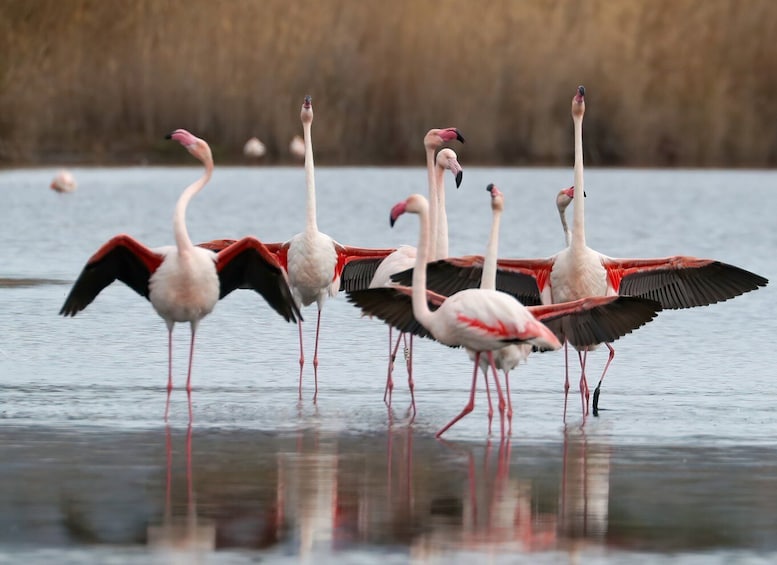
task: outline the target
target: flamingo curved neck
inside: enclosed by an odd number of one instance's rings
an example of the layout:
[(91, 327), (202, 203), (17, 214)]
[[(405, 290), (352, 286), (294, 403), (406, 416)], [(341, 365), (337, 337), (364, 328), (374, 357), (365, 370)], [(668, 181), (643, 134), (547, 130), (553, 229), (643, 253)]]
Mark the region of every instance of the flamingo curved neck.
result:
[(571, 242), (571, 233), (567, 223), (566, 214), (566, 208), (559, 208), (558, 210), (560, 217), (561, 224), (565, 235), (565, 242), (568, 247)]
[(428, 258), (430, 240), (429, 235), (429, 209), (428, 205), (423, 205), (418, 213), (419, 217), (420, 229), (415, 266), (414, 267), (412, 281), (412, 305), (413, 313), (417, 321), (429, 330), (429, 323), (432, 319), (432, 314), (428, 306), (426, 299), (426, 265)]
[(502, 210), (494, 209), (492, 223), (487, 248), (481, 279), (480, 289), (485, 289), (496, 290), (496, 275), (497, 267), (498, 247), (499, 229)]
[(177, 201), (173, 218), (173, 230), (177, 248), (179, 253), (188, 251), (195, 248), (189, 236), (185, 221), (186, 211), (189, 203), (193, 196), (199, 192), (209, 181), (212, 175), (213, 169), (213, 162), (209, 161), (205, 163), (206, 169), (204, 175), (185, 189)]
[[(574, 169), (574, 179), (575, 193), (579, 195), (585, 195), (583, 172), (583, 156), (582, 133), (582, 116), (574, 116), (574, 144), (575, 148)], [(584, 224), (584, 205), (585, 197), (574, 198), (573, 230), (570, 245), (574, 247), (582, 247), (586, 246)]]
[(310, 231), (317, 232), (315, 183), (314, 174), (314, 166), (311, 131), (311, 122), (303, 123), (305, 154), (305, 176), (307, 193), (306, 194), (306, 229)]
[(444, 175), (445, 169), (439, 166), (435, 166), (435, 189), (437, 197), (436, 201), (430, 205), (436, 209), (437, 221), (436, 229), (432, 232), (435, 239), (434, 253), (431, 257), (432, 261), (446, 258), (449, 256), (448, 243), (448, 229), (445, 198)]
[[(434, 148), (427, 148), (427, 162), (428, 184), (429, 195), (428, 196), (429, 205), (428, 212), (428, 228), (432, 234), (436, 234), (438, 230), (437, 196), (438, 192), (435, 180), (435, 153)], [(437, 256), (436, 239), (430, 242), (429, 257), (434, 258)]]

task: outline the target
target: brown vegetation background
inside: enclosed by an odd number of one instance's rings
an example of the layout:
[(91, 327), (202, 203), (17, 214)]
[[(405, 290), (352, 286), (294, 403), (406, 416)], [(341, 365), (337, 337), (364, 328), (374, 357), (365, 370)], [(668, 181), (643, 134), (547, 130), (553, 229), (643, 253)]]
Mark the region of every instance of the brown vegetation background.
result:
[(268, 145), (267, 163), (289, 162), (288, 142), (300, 129), (299, 110), (304, 94), (313, 95), (316, 157), (319, 164), (422, 164), (422, 135), (431, 127), (459, 126), (467, 138), (466, 157), (469, 163), (512, 165), (569, 164), (572, 150), (570, 102), (578, 83), (587, 86), (585, 137), (588, 162), (595, 165), (769, 167), (777, 165), (777, 4), (769, 0), (0, 0), (0, 164), (129, 163), (185, 158), (161, 138), (172, 129), (183, 126), (209, 141), (218, 162), (242, 162), (241, 145), (254, 134)]

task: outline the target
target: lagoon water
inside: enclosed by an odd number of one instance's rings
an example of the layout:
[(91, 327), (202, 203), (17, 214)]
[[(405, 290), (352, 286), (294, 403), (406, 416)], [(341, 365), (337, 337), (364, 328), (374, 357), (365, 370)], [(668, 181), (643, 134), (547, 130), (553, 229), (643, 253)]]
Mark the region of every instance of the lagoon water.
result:
[[(588, 245), (615, 257), (651, 257), (681, 254), (715, 258), (771, 278), (768, 287), (707, 308), (662, 312), (655, 321), (614, 343), (617, 353), (602, 389), (600, 417), (582, 419), (579, 395), (570, 394), (567, 421), (563, 421), (564, 352), (534, 355), (511, 375), (515, 414), (512, 437), (489, 436), (482, 389), (474, 412), (436, 441), (433, 434), (465, 405), (471, 365), (465, 353), (417, 339), (414, 357), (418, 418), (407, 426), (408, 395), (403, 364), (397, 363), (393, 413), (383, 403), (388, 332), (382, 322), (364, 318), (342, 295), (326, 303), (322, 320), (318, 403), (312, 403), (312, 366), (305, 367), (303, 401), (297, 400), (297, 326), (283, 322), (254, 292), (230, 294), (199, 327), (193, 374), (193, 423), (189, 427), (185, 383), (189, 329), (180, 325), (174, 335), (174, 383), (169, 426), (164, 424), (167, 347), (165, 326), (149, 304), (119, 282), (109, 287), (83, 312), (70, 320), (56, 314), (87, 258), (108, 238), (123, 231), (152, 246), (172, 243), (171, 217), (175, 199), (201, 171), (198, 167), (74, 169), (80, 187), (74, 194), (56, 194), (47, 188), (54, 169), (0, 171), (2, 266), (0, 270), (0, 563), (284, 563), (470, 563), (480, 558), (499, 563), (767, 563), (777, 559), (777, 388), (773, 348), (777, 234), (775, 230), (775, 171), (586, 170), (586, 216)], [(496, 182), (507, 199), (499, 254), (504, 257), (548, 256), (564, 244), (554, 204), (556, 191), (572, 184), (572, 169), (469, 169), (460, 153), (465, 172), (460, 190), (446, 177), (451, 254), (483, 253), (491, 217), (486, 184)], [(190, 203), (187, 225), (194, 241), (252, 234), (267, 242), (285, 240), (302, 228), (304, 216), (303, 168), (217, 167), (211, 184)], [(346, 245), (384, 247), (417, 242), (417, 218), (407, 217), (388, 228), (389, 207), (413, 192), (426, 192), (424, 169), (317, 168), (318, 227)], [(307, 357), (312, 359), (315, 307), (304, 309)], [(597, 380), (607, 354), (599, 350), (589, 355), (589, 380)]]

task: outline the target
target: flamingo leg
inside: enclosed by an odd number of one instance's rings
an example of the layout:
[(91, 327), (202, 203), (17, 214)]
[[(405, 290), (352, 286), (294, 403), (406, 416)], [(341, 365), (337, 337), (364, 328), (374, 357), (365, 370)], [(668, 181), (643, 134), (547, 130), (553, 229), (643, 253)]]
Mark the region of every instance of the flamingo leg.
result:
[(384, 392), (384, 403), (386, 400), (386, 396), (388, 393), (388, 406), (390, 409), (391, 405), (392, 396), (394, 385), (392, 375), (395, 360), (397, 352), (403, 337), (402, 333), (399, 334), (392, 350), (390, 341), (389, 346), (390, 346), (389, 357), (389, 368), (387, 376), (386, 390)]
[(387, 403), (390, 409), (391, 403), (391, 394), (393, 391), (393, 381), (392, 376), (396, 352), (399, 344), (399, 340), (397, 340), (397, 347), (393, 348), (393, 328), (389, 325), (388, 354), (388, 364), (386, 384), (384, 391), (384, 403)]
[(566, 414), (568, 398), (569, 382), (569, 375), (568, 352), (568, 343), (565, 339), (564, 344), (565, 366), (565, 378), (564, 389), (565, 395), (564, 400), (563, 421), (567, 420), (566, 419)]
[(314, 404), (317, 399), (318, 387), (317, 380), (318, 358), (319, 337), (321, 314), (321, 310), (319, 306), (317, 318), (316, 332), (314, 354), (313, 362), (314, 370), (314, 375), (315, 389), (313, 399)]
[(172, 379), (172, 324), (168, 328), (168, 374), (167, 395), (164, 419), (166, 423), (168, 419), (169, 408), (171, 393), (173, 388)]
[(192, 421), (192, 411), (191, 394), (192, 390), (191, 383), (191, 375), (192, 369), (194, 348), (196, 332), (196, 327), (192, 324), (191, 338), (190, 342), (189, 363), (187, 377), (187, 382), (186, 387), (188, 403), (189, 419), (190, 425)]
[(582, 410), (584, 418), (588, 413), (588, 404), (589, 392), (585, 370), (587, 358), (587, 350), (577, 352), (581, 368), (581, 373), (579, 387), (581, 395)]
[(508, 433), (508, 435), (511, 435), (512, 425), (513, 410), (509, 382), (509, 371), (504, 370), (506, 390), (507, 404)]
[(299, 377), (299, 400), (302, 400), (302, 378), (304, 363), (303, 335), (302, 334), (302, 321), (298, 320), (297, 324), (299, 333), (299, 348), (300, 352), (299, 363), (300, 368)]
[(603, 371), (598, 383), (594, 391), (593, 396), (593, 415), (598, 417), (598, 403), (600, 392), (601, 384), (610, 365), (615, 355), (615, 351), (613, 347), (609, 343), (605, 343), (605, 344), (609, 350), (609, 355)]
[(488, 368), (485, 368), (483, 372), (486, 392), (488, 404), (488, 434), (490, 435), (492, 431), (493, 410), (488, 378)]
[(471, 388), (469, 400), (467, 404), (460, 413), (460, 414), (453, 419), (449, 423), (436, 433), (435, 437), (439, 438), (447, 430), (458, 421), (473, 410), (477, 377), (479, 365), (480, 352), (477, 352), (475, 356), (474, 368)]
[(501, 437), (504, 438), (504, 423), (505, 401), (498, 378), (498, 373), (495, 364), (492, 351), (488, 351), (487, 353), (489, 364), (493, 372), (494, 380), (497, 393), (499, 399), (498, 404), (500, 415), (500, 423)]
[(408, 381), (408, 385), (411, 397), (411, 401), (412, 415), (410, 422), (411, 424), (415, 420), (416, 414), (416, 407), (414, 393), (414, 382), (412, 372), (413, 338), (412, 333), (409, 338), (409, 344), (407, 358)]

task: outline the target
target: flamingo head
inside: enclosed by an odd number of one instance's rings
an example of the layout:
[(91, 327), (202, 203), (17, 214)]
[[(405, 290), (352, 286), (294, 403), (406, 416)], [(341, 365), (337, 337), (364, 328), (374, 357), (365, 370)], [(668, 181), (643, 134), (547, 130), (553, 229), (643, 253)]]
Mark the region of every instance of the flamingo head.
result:
[(457, 188), (459, 188), (463, 177), (463, 170), (457, 159), (456, 153), (452, 149), (444, 148), (438, 152), (436, 159), (436, 165), (441, 168), (450, 170), (455, 178)]
[(568, 207), (574, 197), (574, 186), (561, 190), (557, 195), (556, 200), (556, 204), (559, 211), (562, 212)]
[(432, 129), (428, 131), (424, 138), (424, 147), (428, 150), (435, 150), (441, 146), (442, 144), (450, 141), (457, 140), (463, 143), (465, 141), (462, 135), (458, 129), (454, 127), (438, 129)]
[(209, 146), (204, 140), (197, 137), (185, 129), (177, 129), (166, 136), (166, 139), (172, 139), (179, 142), (182, 145), (196, 158), (206, 164), (212, 164), (212, 154)]
[(313, 117), (312, 103), (312, 99), (310, 95), (306, 95), (302, 105), (300, 117), (303, 124), (307, 124), (312, 123)]
[(582, 117), (585, 111), (585, 87), (581, 85), (577, 87), (577, 91), (572, 101), (572, 117)]
[(499, 190), (497, 186), (491, 183), (485, 188), (490, 193), (491, 197), (491, 205), (492, 211), (497, 212), (502, 212), (504, 208), (504, 200), (503, 193)]
[(392, 209), (390, 215), (390, 225), (393, 227), (399, 216), (407, 212), (419, 214), (423, 211), (428, 210), (428, 204), (426, 198), (419, 194), (413, 194), (405, 200), (395, 205)]

